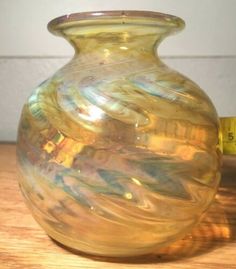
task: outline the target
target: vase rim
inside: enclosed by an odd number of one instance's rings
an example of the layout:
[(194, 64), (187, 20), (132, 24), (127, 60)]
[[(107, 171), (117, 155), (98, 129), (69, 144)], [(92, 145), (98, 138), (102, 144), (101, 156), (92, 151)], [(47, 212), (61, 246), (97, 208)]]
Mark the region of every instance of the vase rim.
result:
[(168, 14), (153, 11), (141, 10), (108, 10), (106, 11), (91, 11), (85, 12), (73, 13), (66, 15), (60, 16), (52, 20), (48, 24), (48, 28), (51, 33), (56, 33), (65, 27), (69, 24), (77, 24), (75, 23), (90, 21), (89, 25), (90, 24), (96, 23), (100, 20), (104, 21), (114, 19), (113, 23), (118, 24), (134, 24), (133, 19), (138, 23), (143, 23), (151, 25), (157, 25), (162, 24), (160, 25), (166, 26), (175, 31), (181, 30), (185, 26), (185, 22), (180, 18), (176, 16)]

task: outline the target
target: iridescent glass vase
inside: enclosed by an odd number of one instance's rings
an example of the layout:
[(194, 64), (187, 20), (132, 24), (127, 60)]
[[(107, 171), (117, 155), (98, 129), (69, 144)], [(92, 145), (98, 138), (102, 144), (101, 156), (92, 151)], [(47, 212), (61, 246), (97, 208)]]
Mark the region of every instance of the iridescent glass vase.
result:
[(176, 16), (144, 11), (104, 11), (72, 14), (54, 19), (49, 23), (48, 28), (52, 33), (66, 38), (75, 49), (75, 55), (66, 65), (35, 89), (24, 105), (19, 126), (17, 152), (19, 167), (19, 183), (27, 204), (36, 220), (49, 236), (69, 247), (87, 253), (106, 256), (132, 256), (150, 253), (182, 237), (196, 225), (213, 200), (220, 178), (220, 157), (218, 116), (212, 102), (200, 87), (186, 77), (166, 66), (158, 57), (156, 49), (162, 40), (167, 36), (178, 31), (184, 27), (184, 21)]

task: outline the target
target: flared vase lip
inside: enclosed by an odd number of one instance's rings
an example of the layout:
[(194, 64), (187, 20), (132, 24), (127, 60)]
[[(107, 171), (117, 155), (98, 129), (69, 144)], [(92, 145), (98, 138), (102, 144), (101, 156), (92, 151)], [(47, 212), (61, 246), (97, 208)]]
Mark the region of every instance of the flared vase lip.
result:
[[(176, 16), (168, 14), (153, 11), (141, 10), (107, 10), (105, 11), (93, 11), (74, 13), (69, 14), (58, 17), (52, 20), (48, 24), (48, 30), (54, 34), (58, 34), (62, 29), (67, 27), (70, 25), (87, 25), (96, 24), (101, 20), (104, 24), (107, 20), (108, 24), (111, 19), (113, 24), (132, 24), (136, 23), (142, 24), (142, 23), (150, 25), (156, 26), (160, 25), (168, 27), (170, 32), (175, 32), (180, 30), (184, 28), (185, 24), (184, 20)], [(88, 24), (85, 23), (88, 22)]]

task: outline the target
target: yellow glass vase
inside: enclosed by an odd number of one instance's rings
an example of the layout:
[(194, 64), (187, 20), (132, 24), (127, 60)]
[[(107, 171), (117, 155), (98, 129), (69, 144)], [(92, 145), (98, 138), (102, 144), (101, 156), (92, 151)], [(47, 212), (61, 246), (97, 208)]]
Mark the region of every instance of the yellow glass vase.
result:
[(208, 96), (193, 82), (184, 76), (166, 66), (158, 57), (156, 49), (163, 38), (183, 28), (185, 23), (178, 17), (155, 12), (141, 11), (108, 11), (72, 14), (54, 19), (48, 25), (50, 32), (66, 38), (75, 48), (75, 56), (66, 65), (35, 89), (24, 105), (19, 126), (17, 152), (19, 167), (19, 178), (20, 186), (28, 206), (36, 220), (51, 237), (65, 245), (87, 253), (108, 256), (133, 256), (149, 253), (182, 237), (196, 225), (214, 198), (220, 178), (219, 172), (221, 151), (219, 147), (219, 130), (217, 113)]

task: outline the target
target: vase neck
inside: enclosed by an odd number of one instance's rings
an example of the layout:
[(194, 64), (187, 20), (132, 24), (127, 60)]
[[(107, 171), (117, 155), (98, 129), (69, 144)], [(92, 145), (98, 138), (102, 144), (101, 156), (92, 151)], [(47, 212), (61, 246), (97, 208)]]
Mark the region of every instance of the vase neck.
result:
[(94, 53), (102, 55), (106, 58), (114, 54), (124, 56), (133, 54), (133, 56), (138, 53), (139, 54), (147, 53), (152, 54), (156, 54), (156, 49), (160, 42), (164, 37), (164, 35), (150, 32), (146, 29), (141, 29), (139, 33), (135, 33), (126, 28), (120, 31), (112, 32), (105, 29), (101, 32), (89, 34), (81, 34), (69, 36), (66, 36), (66, 39), (71, 43), (74, 48), (76, 53)]
[(72, 44), (75, 49), (76, 53), (81, 52), (92, 53), (96, 51), (97, 54), (108, 55), (115, 53), (124, 56), (128, 53), (134, 54), (134, 52), (156, 54), (156, 46), (167, 36), (178, 31), (184, 27), (184, 23), (180, 18), (173, 16), (155, 12), (137, 11), (107, 11), (103, 12), (99, 12), (77, 13), (57, 18), (51, 21), (48, 25), (49, 30), (54, 34), (63, 36)]

